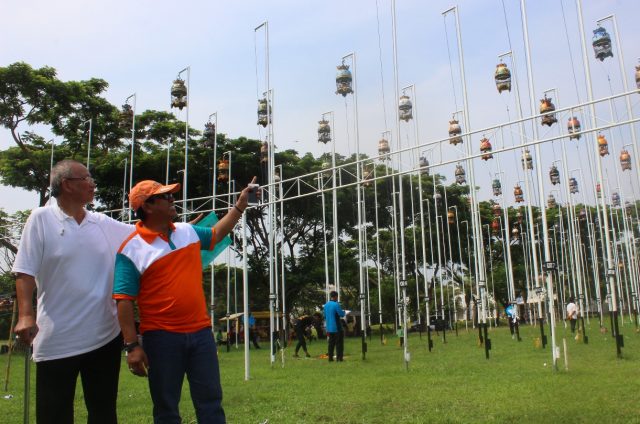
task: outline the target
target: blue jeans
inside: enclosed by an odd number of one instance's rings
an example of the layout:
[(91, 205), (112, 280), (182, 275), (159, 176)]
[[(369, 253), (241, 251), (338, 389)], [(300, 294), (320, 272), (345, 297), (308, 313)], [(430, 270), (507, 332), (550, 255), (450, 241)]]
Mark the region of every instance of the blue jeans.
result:
[(179, 404), (185, 373), (189, 382), (192, 401), (196, 412), (198, 423), (226, 423), (222, 404), (222, 393), (215, 340), (209, 327), (193, 333), (177, 333), (161, 330), (146, 331), (143, 337), (143, 346), (149, 361), (148, 379), (153, 405), (154, 423), (181, 423)]

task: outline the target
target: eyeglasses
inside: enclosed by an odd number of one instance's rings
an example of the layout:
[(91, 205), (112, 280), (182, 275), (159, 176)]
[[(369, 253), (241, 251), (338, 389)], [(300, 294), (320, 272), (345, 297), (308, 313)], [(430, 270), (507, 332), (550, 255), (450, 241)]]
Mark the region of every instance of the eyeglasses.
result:
[(157, 199), (162, 199), (167, 201), (171, 201), (174, 200), (173, 194), (171, 193), (160, 193), (162, 194), (157, 194), (150, 197), (145, 201), (150, 202), (152, 202)]
[(95, 181), (93, 177), (89, 176), (84, 176), (86, 177), (69, 177), (64, 179), (69, 180), (82, 180), (91, 184), (93, 184)]

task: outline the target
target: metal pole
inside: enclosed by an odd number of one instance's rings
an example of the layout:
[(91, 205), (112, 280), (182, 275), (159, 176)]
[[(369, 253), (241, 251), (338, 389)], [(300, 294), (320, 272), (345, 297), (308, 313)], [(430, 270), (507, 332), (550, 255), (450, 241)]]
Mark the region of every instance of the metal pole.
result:
[(89, 172), (90, 168), (90, 157), (92, 141), (92, 118), (84, 122), (85, 126), (88, 121), (89, 125), (88, 146), (87, 151), (87, 165), (86, 167)]
[(247, 241), (247, 226), (246, 213), (242, 213), (242, 233), (243, 237), (242, 242), (243, 268), (243, 294), (244, 324), (244, 356), (245, 374), (244, 378), (246, 382), (250, 379), (250, 364), (249, 357), (250, 353), (249, 346), (249, 300), (248, 295), (249, 291), (248, 282), (248, 272)]

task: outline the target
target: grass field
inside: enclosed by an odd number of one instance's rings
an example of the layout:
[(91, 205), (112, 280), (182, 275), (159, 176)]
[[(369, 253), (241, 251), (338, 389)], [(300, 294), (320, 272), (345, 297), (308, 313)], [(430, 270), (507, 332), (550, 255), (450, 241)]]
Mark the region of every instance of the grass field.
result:
[[(489, 330), (493, 346), (490, 359), (485, 359), (483, 349), (476, 345), (476, 332), (462, 328), (457, 336), (448, 332), (446, 345), (439, 337), (435, 338), (433, 352), (426, 351), (426, 335), (412, 334), (409, 341), (411, 360), (408, 372), (404, 367), (401, 350), (395, 337), (390, 336), (384, 347), (375, 333), (370, 343), (366, 361), (360, 360), (360, 339), (346, 339), (345, 362), (339, 363), (318, 359), (319, 355), (326, 352), (326, 343), (315, 341), (308, 346), (313, 358), (293, 359), (291, 346), (285, 352), (285, 367), (279, 360), (273, 368), (269, 364), (267, 344), (260, 350), (251, 350), (251, 381), (244, 381), (243, 348), (219, 352), (225, 408), (229, 423), (338, 423), (640, 423), (640, 336), (630, 324), (621, 328), (625, 343), (622, 359), (616, 359), (615, 345), (609, 334), (601, 335), (595, 320), (587, 330), (589, 345), (577, 343), (560, 323), (557, 340), (560, 347), (564, 336), (568, 342), (569, 369), (565, 371), (563, 351), (558, 372), (552, 373), (550, 345), (546, 349), (534, 348), (534, 338), (540, 335), (537, 328), (521, 326), (522, 342), (513, 341), (506, 327)], [(118, 416), (121, 423), (151, 423), (151, 403), (146, 380), (129, 374), (123, 361), (120, 384)], [(23, 356), (14, 356), (8, 390), (0, 401), (2, 423), (22, 423), (24, 363)], [(186, 383), (180, 408), (185, 423), (196, 423)], [(76, 396), (76, 422), (86, 422), (80, 384)], [(7, 355), (0, 355), (3, 383)], [(32, 411), (34, 398), (32, 383)]]

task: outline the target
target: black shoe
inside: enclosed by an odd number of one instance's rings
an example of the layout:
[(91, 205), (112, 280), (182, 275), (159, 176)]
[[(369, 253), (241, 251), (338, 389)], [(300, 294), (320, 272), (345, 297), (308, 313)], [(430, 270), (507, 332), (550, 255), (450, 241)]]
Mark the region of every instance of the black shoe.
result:
[(308, 353), (305, 353), (306, 358), (310, 358), (312, 356)]

